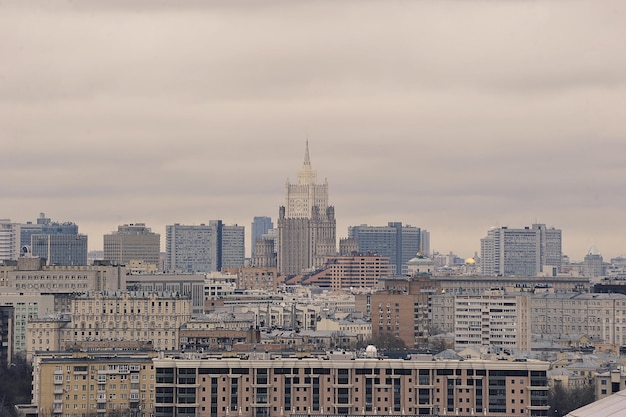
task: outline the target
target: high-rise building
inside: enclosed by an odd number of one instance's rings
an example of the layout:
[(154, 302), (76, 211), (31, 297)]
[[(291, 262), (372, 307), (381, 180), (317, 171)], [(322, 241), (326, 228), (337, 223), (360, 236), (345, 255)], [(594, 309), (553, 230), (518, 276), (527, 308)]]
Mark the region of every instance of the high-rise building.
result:
[(14, 353), (14, 324), (15, 310), (12, 305), (0, 305), (0, 368), (6, 369), (12, 361)]
[(271, 217), (263, 216), (256, 216), (253, 220), (251, 227), (251, 254), (253, 257), (256, 253), (256, 246), (257, 240), (262, 239), (263, 235), (268, 233), (274, 226)]
[(87, 265), (88, 238), (87, 235), (75, 233), (77, 234), (35, 234), (31, 236), (31, 243), (32, 255), (36, 257), (45, 258), (47, 265), (66, 266), (83, 266)]
[(408, 274), (408, 269), (407, 262), (415, 256), (420, 250), (420, 242), (421, 232), (420, 228), (407, 225), (403, 226), (401, 222), (389, 222), (387, 226), (371, 226), (367, 225), (351, 226), (348, 231), (349, 238), (354, 239), (358, 242), (358, 250), (362, 253), (373, 253), (383, 256), (389, 257), (393, 274), (404, 275)]
[(583, 272), (586, 277), (596, 277), (604, 275), (604, 271), (603, 258), (596, 246), (592, 246), (588, 252), (585, 256), (583, 262)]
[(19, 233), (16, 232), (16, 224), (12, 223), (9, 219), (0, 219), (0, 261), (11, 260), (15, 260), (19, 255)]
[(196, 225), (184, 225), (176, 224), (166, 226), (166, 270), (189, 273), (196, 273), (220, 271), (224, 267), (238, 267), (243, 266), (245, 255), (245, 230), (243, 226), (234, 225), (230, 226), (224, 225), (221, 220), (211, 220), (208, 225), (204, 224)]
[(547, 227), (543, 224), (534, 224), (532, 228), (528, 227), (521, 229), (512, 229), (507, 227), (493, 228), (488, 231), (488, 235), (481, 240), (481, 270), (484, 275), (503, 276), (536, 276), (543, 271), (547, 273), (550, 270), (546, 267), (552, 267), (558, 272), (561, 266), (562, 259), (561, 240), (561, 230)]
[(293, 184), (287, 180), (285, 206), (281, 206), (279, 210), (277, 247), (279, 272), (286, 275), (294, 275), (313, 268), (323, 265), (327, 256), (332, 256), (336, 254), (336, 222), (334, 212), (334, 207), (328, 205), (328, 181), (317, 185), (317, 173), (312, 168), (309, 155), (308, 141), (307, 140), (303, 168), (297, 173), (297, 182)]
[(118, 230), (109, 234), (104, 234), (104, 259), (109, 260), (118, 265), (128, 265), (131, 260), (140, 261), (147, 264), (158, 265), (160, 254), (160, 235), (154, 232), (143, 223), (137, 223), (133, 224), (127, 224), (118, 226)]
[(221, 264), (220, 271), (222, 268), (241, 267), (244, 265), (245, 255), (245, 230), (244, 226), (234, 225), (222, 225), (221, 254)]

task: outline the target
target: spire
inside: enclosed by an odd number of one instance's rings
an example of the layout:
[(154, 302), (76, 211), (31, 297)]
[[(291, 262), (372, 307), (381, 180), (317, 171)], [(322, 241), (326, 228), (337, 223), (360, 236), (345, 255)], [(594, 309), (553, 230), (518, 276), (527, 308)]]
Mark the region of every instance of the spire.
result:
[(305, 156), (304, 161), (304, 165), (309, 165), (310, 167), (309, 147), (308, 144), (308, 139), (307, 137), (306, 143)]

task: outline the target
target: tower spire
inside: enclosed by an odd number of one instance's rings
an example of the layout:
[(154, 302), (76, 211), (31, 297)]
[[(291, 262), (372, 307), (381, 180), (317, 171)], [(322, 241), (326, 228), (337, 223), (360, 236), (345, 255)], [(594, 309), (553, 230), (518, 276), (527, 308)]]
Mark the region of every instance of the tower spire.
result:
[(305, 156), (304, 161), (304, 165), (310, 165), (309, 149), (308, 140), (308, 136), (306, 140)]

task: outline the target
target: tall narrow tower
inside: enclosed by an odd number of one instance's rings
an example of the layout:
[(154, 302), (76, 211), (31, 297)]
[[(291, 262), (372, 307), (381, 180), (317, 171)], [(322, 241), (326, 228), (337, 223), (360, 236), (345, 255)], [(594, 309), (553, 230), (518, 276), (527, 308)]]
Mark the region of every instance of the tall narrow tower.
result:
[(286, 205), (279, 208), (277, 249), (278, 253), (278, 269), (280, 273), (288, 275), (298, 274), (306, 270), (320, 266), (324, 263), (326, 257), (336, 255), (336, 222), (334, 214), (334, 207), (328, 205), (328, 183), (326, 179), (323, 184), (317, 184), (317, 173), (312, 168), (310, 160), (308, 141), (307, 139), (303, 167), (297, 174), (297, 182), (293, 184), (287, 180), (286, 187)]

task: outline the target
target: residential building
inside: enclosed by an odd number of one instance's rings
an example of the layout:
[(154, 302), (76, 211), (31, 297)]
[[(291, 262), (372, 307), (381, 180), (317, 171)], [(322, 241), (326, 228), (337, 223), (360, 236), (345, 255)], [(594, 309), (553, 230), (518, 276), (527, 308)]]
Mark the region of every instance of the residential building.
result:
[(302, 284), (307, 285), (312, 285), (335, 290), (361, 288), (368, 288), (373, 289), (377, 287), (380, 279), (387, 276), (391, 275), (392, 268), (388, 257), (372, 254), (356, 255), (349, 256), (336, 256), (328, 257), (324, 265), (321, 270), (303, 279)]
[(397, 275), (406, 275), (408, 272), (407, 262), (415, 256), (420, 250), (420, 239), (421, 233), (420, 228), (408, 225), (404, 225), (400, 222), (389, 222), (387, 226), (370, 226), (366, 225), (352, 226), (348, 229), (349, 238), (354, 239), (358, 242), (358, 251), (361, 253), (372, 253), (381, 256), (389, 257), (392, 268), (392, 274)]
[(204, 274), (184, 274), (160, 273), (156, 274), (144, 273), (138, 274), (129, 274), (126, 278), (126, 286), (124, 289), (130, 292), (159, 293), (171, 293), (190, 298), (191, 303), (190, 308), (192, 314), (200, 314), (204, 313), (204, 303), (205, 299), (204, 295), (206, 286), (206, 278)]
[(146, 264), (154, 265), (158, 265), (160, 254), (160, 235), (154, 232), (143, 223), (119, 225), (117, 232), (103, 235), (104, 243), (104, 259), (108, 260), (117, 265), (127, 265), (132, 261), (141, 261)]
[(281, 280), (279, 280), (277, 269), (273, 268), (250, 267), (248, 268), (239, 268), (237, 275), (237, 289), (266, 291), (271, 293), (275, 293)]
[[(178, 349), (178, 332), (181, 325), (190, 319), (190, 298), (174, 294), (164, 293), (114, 292), (78, 294), (71, 302), (71, 310), (65, 317), (51, 318), (45, 324), (34, 320), (28, 323), (27, 351), (29, 358), (35, 352), (45, 347), (46, 350), (55, 351), (63, 350), (78, 343), (93, 341), (108, 341), (112, 347), (115, 343), (129, 340), (138, 341), (150, 341), (156, 350), (169, 350)], [(43, 344), (43, 335), (51, 342)]]
[(45, 295), (38, 293), (34, 293), (0, 292), (0, 306), (12, 306), (14, 312), (13, 325), (14, 333), (12, 350), (14, 354), (25, 354), (26, 350), (27, 326), (29, 321), (40, 316), (54, 312), (54, 296), (50, 294)]
[(253, 258), (256, 253), (256, 245), (258, 240), (262, 239), (263, 235), (268, 233), (274, 226), (271, 217), (263, 216), (255, 216), (251, 225), (251, 254)]
[(212, 357), (204, 355), (153, 358), (156, 376), (155, 417), (238, 415), (244, 417), (276, 417), (284, 415), (438, 415), (529, 416), (546, 416), (549, 409), (547, 402), (548, 387), (546, 375), (549, 363), (537, 361), (491, 361), (476, 359), (461, 360), (435, 359), (429, 354), (412, 360), (394, 359), (379, 360), (374, 350), (368, 351), (372, 357), (361, 358), (349, 353), (332, 354), (316, 357), (304, 353), (287, 357), (255, 352), (234, 357)]
[(391, 338), (401, 339), (407, 348), (420, 347), (426, 344), (431, 332), (432, 319), (431, 314), (433, 296), (440, 292), (439, 284), (427, 276), (403, 277), (395, 276), (380, 280), (380, 285), (382, 289), (372, 294), (356, 294), (356, 308), (365, 315), (371, 317), (372, 327), (372, 339)]
[(492, 290), (480, 295), (457, 295), (454, 300), (455, 306), (455, 349), (459, 350), (471, 346), (488, 346), (498, 349), (512, 349), (530, 351), (531, 347), (531, 309), (530, 294), (516, 295), (505, 295), (502, 290)]
[(307, 141), (303, 168), (297, 173), (297, 182), (293, 184), (287, 180), (285, 205), (279, 208), (277, 247), (277, 265), (279, 273), (287, 275), (295, 275), (319, 266), (323, 265), (326, 257), (336, 255), (336, 224), (334, 207), (328, 205), (328, 181), (317, 185), (317, 173), (312, 168), (309, 155), (308, 141)]
[(113, 354), (109, 352), (104, 353), (90, 352), (71, 353), (51, 352), (37, 356), (34, 361), (33, 380), (33, 404), (37, 405), (38, 416), (60, 417), (71, 415), (99, 416), (110, 415), (148, 416), (154, 413), (155, 387), (155, 371), (152, 360), (153, 352), (131, 352), (125, 351)]

